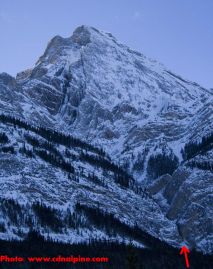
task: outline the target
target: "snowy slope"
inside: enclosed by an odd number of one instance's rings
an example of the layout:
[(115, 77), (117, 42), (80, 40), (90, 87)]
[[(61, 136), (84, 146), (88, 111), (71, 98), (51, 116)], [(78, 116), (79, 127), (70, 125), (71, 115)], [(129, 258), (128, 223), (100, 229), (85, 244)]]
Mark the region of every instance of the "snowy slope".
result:
[[(47, 142), (51, 143), (51, 139), (44, 138), (44, 134), (38, 135), (37, 131), (26, 129), (20, 124), (14, 124), (1, 122), (0, 129), (0, 133), (7, 134), (8, 139), (8, 143), (1, 143), (0, 152), (1, 161), (0, 166), (1, 194), (0, 225), (2, 228), (1, 238), (24, 238), (31, 228), (38, 229), (42, 235), (51, 237), (58, 240), (70, 242), (81, 241), (86, 241), (92, 238), (121, 240), (126, 237), (127, 241), (134, 239), (130, 236), (114, 233), (113, 236), (104, 230), (100, 230), (88, 221), (80, 222), (78, 230), (67, 223), (63, 220), (69, 217), (69, 212), (74, 212), (80, 219), (84, 218), (75, 207), (77, 203), (89, 207), (96, 208), (100, 211), (113, 214), (115, 218), (132, 227), (137, 224), (141, 229), (162, 240), (165, 240), (174, 245), (181, 243), (181, 239), (178, 234), (176, 225), (165, 217), (158, 204), (153, 201), (146, 192), (136, 192), (134, 188), (124, 186), (116, 182), (116, 174), (114, 169), (105, 169), (100, 162), (93, 163), (82, 157), (86, 154), (104, 160), (108, 167), (110, 161), (107, 156), (105, 157), (98, 153), (98, 149), (88, 148), (84, 145), (65, 146), (63, 140), (54, 146), (47, 146)], [(37, 211), (33, 210), (34, 206), (37, 202), (41, 203), (52, 208), (60, 221), (63, 229), (59, 229), (43, 223), (36, 214)], [(47, 153), (57, 157), (61, 160), (58, 165), (42, 158), (38, 151), (46, 150)], [(72, 165), (74, 171), (70, 171), (61, 166), (62, 159)], [(139, 241), (135, 238), (135, 242), (140, 245), (144, 245)], [(155, 214), (155, 219), (152, 218), (153, 214)], [(14, 151), (9, 148), (13, 147)], [(18, 205), (14, 204), (14, 200)]]

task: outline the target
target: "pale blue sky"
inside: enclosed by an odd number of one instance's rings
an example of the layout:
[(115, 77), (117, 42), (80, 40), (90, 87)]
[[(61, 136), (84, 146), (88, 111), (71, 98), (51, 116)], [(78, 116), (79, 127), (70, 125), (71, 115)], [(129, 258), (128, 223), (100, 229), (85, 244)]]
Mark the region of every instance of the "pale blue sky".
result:
[(31, 67), (42, 53), (43, 53), (48, 41), (55, 35), (60, 35), (64, 37), (70, 36), (76, 27), (83, 24), (90, 25), (102, 30), (110, 32), (122, 42), (152, 58), (161, 62), (173, 71), (208, 88), (213, 88), (213, 0), (16, 0), (0, 0), (0, 72), (5, 71), (13, 75), (22, 70)]

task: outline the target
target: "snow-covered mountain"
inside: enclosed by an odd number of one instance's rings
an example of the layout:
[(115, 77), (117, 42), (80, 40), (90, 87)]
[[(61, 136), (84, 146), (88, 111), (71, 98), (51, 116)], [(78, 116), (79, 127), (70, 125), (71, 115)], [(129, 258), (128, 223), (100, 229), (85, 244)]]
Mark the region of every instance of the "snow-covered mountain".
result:
[[(0, 74), (0, 131), (2, 135), (0, 153), (1, 166), (0, 171), (2, 205), (1, 210), (1, 238), (23, 238), (33, 224), (44, 235), (70, 242), (91, 238), (132, 239), (130, 235), (124, 235), (116, 231), (110, 232), (88, 220), (84, 206), (114, 215), (114, 219), (132, 227), (137, 224), (140, 229), (175, 246), (185, 243), (204, 252), (213, 252), (213, 214), (212, 210), (213, 198), (213, 143), (212, 139), (213, 113), (212, 107), (213, 93), (212, 89), (208, 90), (175, 74), (156, 62), (120, 43), (112, 35), (87, 26), (81, 26), (75, 30), (70, 38), (54, 37), (49, 43), (46, 50), (33, 68), (19, 73), (13, 78), (7, 74)], [(59, 231), (39, 220), (38, 207), (42, 210), (48, 210), (65, 224)], [(14, 223), (7, 211), (8, 206), (13, 211), (19, 210), (20, 216)], [(73, 227), (67, 219), (71, 215), (82, 221), (73, 220)], [(79, 140), (68, 144), (71, 135)], [(133, 238), (138, 245), (144, 244), (137, 238)], [(27, 209), (30, 221), (24, 217)], [(45, 208), (49, 205), (56, 209)], [(81, 210), (76, 210), (76, 203)]]

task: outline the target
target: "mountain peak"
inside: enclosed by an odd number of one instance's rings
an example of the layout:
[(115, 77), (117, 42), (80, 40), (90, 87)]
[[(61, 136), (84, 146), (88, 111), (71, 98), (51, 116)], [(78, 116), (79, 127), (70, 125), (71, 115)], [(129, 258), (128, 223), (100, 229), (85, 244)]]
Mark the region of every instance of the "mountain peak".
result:
[(83, 25), (81, 26), (76, 28), (71, 37), (71, 40), (75, 43), (80, 44), (78, 45), (84, 46), (91, 42), (91, 38), (90, 40), (92, 29), (93, 29), (92, 27), (88, 27), (88, 26)]
[(107, 39), (116, 41), (116, 38), (110, 33), (104, 32), (106, 31), (101, 31), (91, 26), (85, 25), (84, 25), (77, 27), (74, 31), (72, 37), (71, 35), (71, 40), (75, 43), (80, 44), (78, 45), (84, 46), (91, 42), (100, 38), (103, 39)]
[(60, 49), (66, 47), (72, 47), (74, 43), (75, 44), (79, 46), (85, 46), (89, 43), (90, 43), (95, 39), (97, 39), (98, 35), (102, 36), (102, 33), (96, 29), (92, 27), (84, 25), (77, 27), (74, 31), (71, 37), (66, 38), (60, 37), (62, 36), (57, 35), (50, 40), (44, 53), (43, 56), (40, 57), (38, 62), (37, 63), (42, 61), (42, 60), (46, 58), (47, 55), (56, 54), (58, 54)]

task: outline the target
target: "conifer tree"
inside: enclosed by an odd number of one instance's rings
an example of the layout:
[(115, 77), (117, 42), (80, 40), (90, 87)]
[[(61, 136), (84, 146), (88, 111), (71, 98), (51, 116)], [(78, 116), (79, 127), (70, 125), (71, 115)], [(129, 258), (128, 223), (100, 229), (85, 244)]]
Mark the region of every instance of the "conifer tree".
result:
[[(138, 258), (135, 250), (134, 249), (132, 242), (128, 245), (127, 250), (126, 265), (126, 269), (139, 269), (138, 262)], [(142, 269), (142, 267), (139, 268)]]

